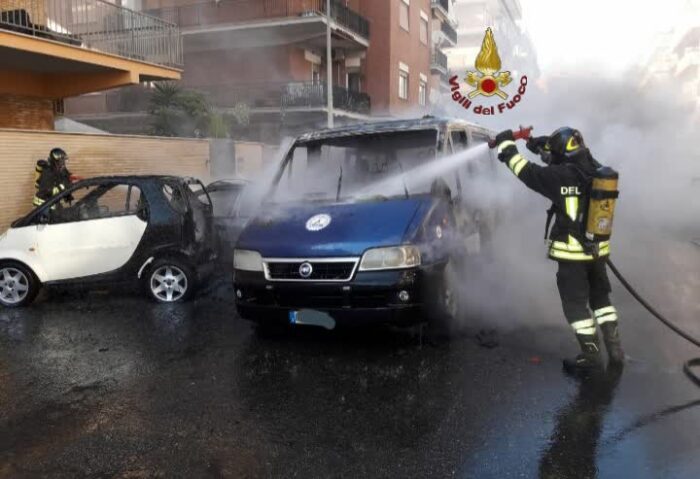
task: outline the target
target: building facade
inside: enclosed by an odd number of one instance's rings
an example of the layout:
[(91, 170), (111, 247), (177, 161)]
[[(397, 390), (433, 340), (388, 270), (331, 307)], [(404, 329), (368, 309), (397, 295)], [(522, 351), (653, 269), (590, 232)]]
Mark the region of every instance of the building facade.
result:
[[(326, 0), (226, 0), (199, 2), (195, 0), (142, 0), (141, 7), (150, 15), (177, 24), (183, 32), (185, 72), (180, 85), (204, 93), (212, 105), (224, 114), (244, 103), (249, 110), (249, 125), (233, 127), (231, 136), (256, 141), (275, 142), (284, 136), (326, 126), (328, 89), (326, 49)], [(330, 9), (333, 115), (335, 124), (364, 121), (371, 117), (390, 117), (430, 113), (431, 90), (448, 87), (446, 56), (439, 71), (434, 68), (436, 53), (456, 42), (456, 32), (448, 12), (451, 0), (332, 0)], [(148, 87), (83, 97), (67, 105), (67, 113), (72, 117), (109, 131), (132, 133), (147, 131)]]
[(533, 80), (539, 76), (539, 69), (535, 50), (529, 35), (522, 23), (522, 10), (519, 0), (455, 0), (454, 9), (454, 14), (459, 24), (457, 31), (458, 35), (457, 45), (447, 51), (449, 70), (463, 77), (465, 71), (474, 69), (474, 61), (479, 52), (486, 29), (491, 27), (495, 37), (503, 66), (516, 78), (524, 74)]
[(181, 74), (182, 54), (179, 32), (175, 25), (99, 0), (0, 0), (0, 128), (53, 130), (55, 113), (61, 113), (63, 99), (87, 93), (148, 81), (179, 79)]

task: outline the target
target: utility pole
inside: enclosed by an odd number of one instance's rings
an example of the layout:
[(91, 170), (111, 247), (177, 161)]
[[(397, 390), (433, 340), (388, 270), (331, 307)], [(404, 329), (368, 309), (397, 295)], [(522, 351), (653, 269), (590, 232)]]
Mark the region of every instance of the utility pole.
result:
[(326, 0), (327, 27), (326, 36), (326, 51), (327, 73), (327, 86), (326, 84), (327, 92), (327, 125), (329, 129), (334, 127), (333, 101), (332, 56), (331, 33), (331, 0)]

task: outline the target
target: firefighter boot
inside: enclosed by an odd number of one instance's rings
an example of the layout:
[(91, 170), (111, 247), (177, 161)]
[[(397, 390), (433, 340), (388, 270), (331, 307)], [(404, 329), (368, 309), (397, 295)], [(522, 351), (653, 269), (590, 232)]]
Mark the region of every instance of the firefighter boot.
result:
[(563, 361), (564, 370), (570, 373), (582, 372), (596, 370), (602, 370), (603, 366), (600, 353), (599, 339), (596, 331), (593, 335), (575, 334), (581, 348), (581, 353), (574, 358), (568, 358)]
[(625, 356), (621, 343), (617, 321), (611, 321), (600, 324), (600, 326), (603, 336), (603, 338), (608, 354), (610, 364), (620, 364), (624, 362)]

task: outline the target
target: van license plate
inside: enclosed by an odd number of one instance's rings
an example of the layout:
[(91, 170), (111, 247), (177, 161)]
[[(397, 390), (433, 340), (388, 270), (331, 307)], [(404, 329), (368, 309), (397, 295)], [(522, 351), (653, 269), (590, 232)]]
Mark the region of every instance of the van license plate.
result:
[(336, 324), (334, 319), (328, 314), (322, 311), (307, 309), (289, 311), (289, 323), (293, 325), (310, 325), (322, 327), (328, 330), (334, 329)]

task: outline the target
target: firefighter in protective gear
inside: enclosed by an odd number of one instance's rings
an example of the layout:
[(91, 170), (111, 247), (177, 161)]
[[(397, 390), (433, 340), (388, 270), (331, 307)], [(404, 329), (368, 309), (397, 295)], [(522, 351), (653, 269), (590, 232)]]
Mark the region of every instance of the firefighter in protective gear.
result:
[(551, 136), (531, 138), (527, 144), (528, 149), (539, 154), (547, 166), (543, 167), (530, 162), (518, 153), (511, 129), (499, 133), (496, 138), (498, 157), (526, 186), (553, 201), (547, 223), (555, 214), (555, 221), (548, 238), (550, 258), (558, 262), (557, 283), (566, 319), (573, 328), (582, 352), (574, 358), (564, 360), (564, 367), (571, 372), (602, 367), (600, 344), (596, 324), (600, 326), (611, 363), (622, 363), (624, 359), (618, 329), (618, 314), (609, 297), (610, 287), (606, 267), (606, 260), (610, 251), (609, 240), (592, 244), (584, 238), (586, 209), (588, 204), (588, 193), (593, 173), (601, 166), (592, 156), (578, 131), (568, 127), (558, 128)]
[(36, 191), (33, 201), (33, 205), (37, 207), (42, 205), (54, 196), (60, 193), (70, 186), (71, 182), (71, 174), (66, 165), (68, 157), (65, 151), (59, 148), (55, 148), (50, 151), (48, 161), (41, 160), (37, 162), (36, 171), (35, 187)]

